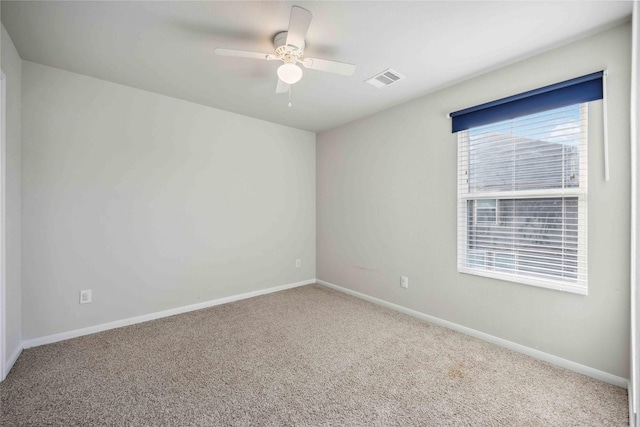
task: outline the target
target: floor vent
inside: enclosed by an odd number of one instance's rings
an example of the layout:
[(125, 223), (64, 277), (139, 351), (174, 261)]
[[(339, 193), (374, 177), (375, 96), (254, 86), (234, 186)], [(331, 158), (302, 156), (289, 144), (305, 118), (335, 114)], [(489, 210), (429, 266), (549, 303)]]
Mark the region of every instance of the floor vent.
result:
[(380, 88), (387, 86), (405, 78), (400, 74), (392, 69), (388, 69), (372, 77), (364, 82), (375, 87)]

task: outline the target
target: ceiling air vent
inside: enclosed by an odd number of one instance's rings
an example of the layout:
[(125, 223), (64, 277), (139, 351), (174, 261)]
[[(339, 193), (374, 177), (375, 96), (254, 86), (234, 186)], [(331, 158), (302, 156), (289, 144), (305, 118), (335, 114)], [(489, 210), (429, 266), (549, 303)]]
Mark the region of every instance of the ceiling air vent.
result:
[(375, 87), (380, 88), (387, 86), (405, 78), (400, 74), (392, 69), (388, 69), (364, 81), (369, 84)]

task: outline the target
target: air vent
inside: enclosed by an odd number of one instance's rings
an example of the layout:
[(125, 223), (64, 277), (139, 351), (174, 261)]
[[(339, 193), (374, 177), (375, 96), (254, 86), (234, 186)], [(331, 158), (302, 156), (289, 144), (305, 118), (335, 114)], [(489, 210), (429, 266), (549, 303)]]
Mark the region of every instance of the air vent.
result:
[(369, 84), (375, 87), (380, 88), (387, 86), (405, 78), (400, 74), (392, 69), (388, 69), (364, 81)]

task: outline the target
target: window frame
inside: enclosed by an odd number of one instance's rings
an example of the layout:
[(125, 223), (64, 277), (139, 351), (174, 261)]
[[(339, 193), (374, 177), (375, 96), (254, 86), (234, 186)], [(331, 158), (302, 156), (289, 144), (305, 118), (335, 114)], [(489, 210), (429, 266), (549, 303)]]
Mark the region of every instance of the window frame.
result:
[[(469, 129), (457, 132), (458, 138), (458, 182), (457, 193), (458, 209), (457, 218), (458, 224), (457, 229), (458, 257), (457, 264), (458, 272), (555, 290), (565, 291), (582, 295), (588, 295), (587, 226), (588, 181), (589, 109), (589, 102), (579, 103), (581, 121), (584, 121), (584, 136), (581, 140), (580, 151), (584, 150), (579, 159), (579, 183), (577, 187), (569, 187), (557, 189), (546, 189), (482, 192), (473, 193), (469, 191), (468, 183), (469, 173), (468, 155), (461, 157), (463, 152), (468, 153), (470, 141)], [(585, 259), (585, 270), (583, 275), (579, 275), (582, 281), (577, 279), (576, 284), (560, 278), (554, 279), (539, 277), (525, 273), (517, 273), (518, 257), (518, 251), (513, 251), (515, 272), (501, 271), (495, 267), (495, 257), (498, 253), (503, 254), (508, 252), (499, 249), (492, 251), (473, 249), (469, 248), (470, 233), (469, 226), (469, 200), (496, 199), (496, 224), (500, 223), (500, 209), (501, 201), (507, 199), (555, 198), (562, 199), (576, 197), (578, 202), (577, 241), (577, 259)], [(479, 253), (483, 251), (484, 267), (482, 268), (472, 266), (468, 263), (472, 251), (477, 253), (474, 258), (479, 259)], [(473, 203), (473, 225), (477, 225), (477, 203)], [(467, 180), (467, 192), (462, 194), (463, 180)], [(489, 225), (492, 221), (483, 223)]]

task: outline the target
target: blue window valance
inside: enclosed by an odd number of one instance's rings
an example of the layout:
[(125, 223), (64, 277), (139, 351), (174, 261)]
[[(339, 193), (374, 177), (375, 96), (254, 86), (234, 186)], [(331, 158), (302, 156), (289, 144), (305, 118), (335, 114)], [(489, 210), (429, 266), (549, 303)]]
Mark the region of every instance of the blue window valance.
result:
[(452, 129), (453, 133), (474, 127), (561, 107), (573, 104), (603, 99), (603, 71), (587, 75), (522, 93), (469, 108), (450, 113), (452, 120)]

